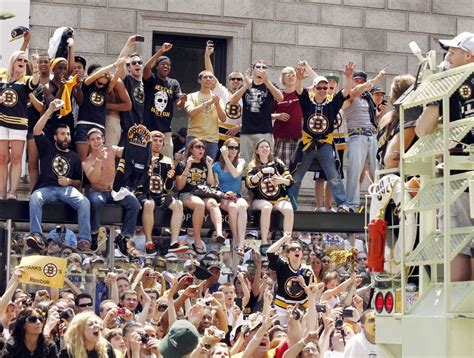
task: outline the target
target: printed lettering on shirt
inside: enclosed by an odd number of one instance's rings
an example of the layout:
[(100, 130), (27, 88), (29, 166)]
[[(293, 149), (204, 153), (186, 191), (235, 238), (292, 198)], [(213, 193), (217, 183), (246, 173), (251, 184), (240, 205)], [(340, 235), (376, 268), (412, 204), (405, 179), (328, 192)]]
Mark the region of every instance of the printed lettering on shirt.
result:
[(256, 88), (250, 88), (248, 94), (247, 92), (245, 100), (248, 103), (250, 108), (249, 107), (250, 112), (255, 113), (260, 113), (260, 109), (264, 101), (268, 94), (268, 92), (266, 91), (262, 91)]
[(6, 88), (2, 93), (4, 97), (3, 105), (7, 107), (12, 107), (16, 105), (18, 101), (18, 95), (16, 91), (12, 88)]
[(97, 106), (101, 106), (103, 105), (105, 101), (105, 96), (100, 93), (96, 91), (92, 91), (90, 95), (90, 101), (93, 105)]
[(56, 154), (53, 158), (51, 165), (53, 173), (58, 176), (66, 176), (68, 175), (71, 168), (70, 167), (70, 163), (62, 156), (58, 154)]
[(231, 119), (235, 120), (240, 118), (241, 116), (241, 112), (242, 110), (240, 104), (230, 104), (230, 102), (228, 102), (225, 109), (226, 115), (229, 119)]
[(132, 94), (134, 99), (137, 103), (142, 104), (144, 103), (144, 90), (143, 83), (139, 83), (138, 85), (134, 87)]
[(150, 141), (150, 132), (145, 127), (141, 126), (134, 126), (129, 130), (128, 135), (128, 141), (130, 144), (137, 145), (145, 148)]
[(164, 92), (171, 95), (173, 94), (173, 90), (170, 88), (165, 87), (160, 85), (155, 85), (154, 89), (155, 91)]

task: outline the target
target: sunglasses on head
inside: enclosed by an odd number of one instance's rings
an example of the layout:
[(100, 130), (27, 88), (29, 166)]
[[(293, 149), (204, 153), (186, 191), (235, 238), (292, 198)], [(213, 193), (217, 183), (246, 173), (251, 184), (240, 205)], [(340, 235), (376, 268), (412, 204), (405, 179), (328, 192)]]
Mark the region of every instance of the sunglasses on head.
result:
[(326, 90), (329, 88), (326, 86), (322, 87), (318, 86), (317, 85), (316, 90)]
[(206, 148), (205, 145), (197, 144), (192, 147), (195, 149), (202, 149), (204, 150)]
[(142, 65), (143, 63), (144, 62), (140, 60), (138, 61), (131, 61), (130, 64), (133, 65)]
[(43, 323), (44, 321), (44, 317), (40, 316), (30, 316), (25, 319), (25, 321), (28, 323)]
[(243, 79), (239, 77), (232, 77), (231, 76), (230, 81), (242, 81)]
[(265, 65), (255, 65), (255, 69), (267, 69), (267, 66)]
[(87, 307), (92, 307), (93, 303), (91, 302), (86, 303), (78, 304), (78, 307), (84, 308)]
[(239, 150), (239, 146), (228, 146), (226, 147), (230, 150)]

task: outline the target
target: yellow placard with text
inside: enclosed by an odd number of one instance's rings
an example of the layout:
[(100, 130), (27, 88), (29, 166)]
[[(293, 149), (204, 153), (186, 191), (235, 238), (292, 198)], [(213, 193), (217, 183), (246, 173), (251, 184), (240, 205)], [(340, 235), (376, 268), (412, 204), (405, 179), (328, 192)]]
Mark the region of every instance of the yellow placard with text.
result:
[(28, 256), (21, 259), (20, 265), (23, 269), (23, 274), (21, 275), (20, 282), (26, 284), (45, 286), (55, 288), (63, 288), (66, 268), (67, 264), (67, 260), (63, 258), (36, 255), (34, 256)]

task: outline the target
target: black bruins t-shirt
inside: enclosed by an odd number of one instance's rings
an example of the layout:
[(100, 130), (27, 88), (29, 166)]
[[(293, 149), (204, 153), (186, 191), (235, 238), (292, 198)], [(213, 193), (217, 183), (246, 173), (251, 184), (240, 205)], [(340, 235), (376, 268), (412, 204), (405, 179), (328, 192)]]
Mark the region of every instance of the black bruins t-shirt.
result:
[[(195, 186), (202, 184), (206, 184), (207, 180), (208, 172), (206, 163), (200, 162), (198, 163), (192, 163), (190, 170), (190, 173), (187, 179), (185, 187), (181, 191), (180, 189), (180, 193), (192, 192)], [(177, 166), (175, 175), (179, 176), (183, 173), (186, 166), (186, 161), (180, 161)]]
[(82, 84), (83, 98), (83, 103), (80, 107), (79, 112), (77, 124), (83, 121), (97, 124), (103, 128), (105, 128), (106, 112), (106, 97), (107, 87), (101, 88), (100, 89), (96, 87), (94, 82), (88, 86), (84, 83)]
[(323, 141), (328, 138), (328, 135), (334, 131), (334, 126), (337, 119), (337, 115), (342, 107), (346, 98), (343, 95), (341, 90), (333, 97), (332, 101), (319, 104), (312, 101), (309, 96), (307, 89), (303, 89), (303, 92), (299, 95), (300, 103), (303, 113), (304, 120), (303, 121), (303, 131), (314, 139)]
[[(256, 166), (254, 161), (251, 161), (248, 166), (245, 181), (246, 186), (254, 193), (254, 199), (262, 199), (274, 203), (287, 199), (288, 195), (287, 190), (287, 186), (281, 184), (276, 186), (271, 183), (272, 174), (263, 174), (260, 180), (257, 184), (252, 183), (251, 177), (258, 173), (259, 170)], [(290, 179), (290, 186), (292, 185), (293, 179), (289, 171), (283, 162), (276, 158), (275, 161), (266, 164), (265, 167), (271, 167), (275, 169), (275, 173), (279, 174), (286, 179)]]
[(132, 109), (129, 111), (120, 112), (121, 124), (122, 129), (126, 131), (134, 124), (142, 124), (143, 120), (145, 98), (143, 82), (135, 79), (130, 75), (127, 75), (123, 81), (132, 103)]
[(174, 102), (178, 99), (181, 92), (180, 84), (177, 80), (169, 78), (163, 81), (154, 74), (152, 74), (148, 79), (143, 81), (145, 94), (145, 98), (143, 122), (149, 131), (157, 130), (163, 133), (171, 132), (171, 121), (173, 117), (174, 107)]
[(307, 296), (303, 288), (298, 281), (298, 276), (303, 275), (306, 285), (309, 285), (312, 279), (312, 271), (308, 268), (301, 267), (297, 270), (293, 270), (288, 262), (283, 260), (275, 253), (266, 253), (269, 260), (269, 268), (277, 272), (277, 290), (275, 300), (275, 304), (281, 308), (285, 308), (289, 305), (296, 303), (300, 303), (304, 304), (307, 300)]
[(241, 134), (264, 134), (273, 132), (272, 121), (271, 116), (274, 97), (268, 89), (265, 84), (257, 85), (253, 84), (244, 94), (242, 98), (243, 102), (242, 121)]
[[(64, 124), (68, 126), (71, 131), (73, 130), (74, 126), (74, 117), (72, 111), (64, 116), (60, 116), (60, 111), (55, 111), (48, 120), (44, 129), (46, 136), (49, 140), (54, 142), (54, 137), (55, 131), (59, 126)], [(56, 96), (59, 90), (56, 84), (52, 81), (50, 81), (49, 86), (51, 89), (51, 95)], [(49, 105), (48, 101), (46, 100), (45, 106), (48, 107)], [(72, 93), (71, 95), (71, 102), (72, 100)]]
[(174, 167), (172, 160), (160, 153), (159, 155), (152, 158), (149, 169), (149, 177), (148, 182), (146, 186), (148, 189), (148, 193), (151, 198), (160, 198), (161, 196), (166, 194), (173, 189), (175, 176), (169, 178), (168, 174)]
[(49, 141), (43, 133), (42, 134), (34, 137), (38, 149), (40, 161), (39, 170), (40, 174), (39, 175), (38, 181), (33, 191), (45, 187), (53, 186), (54, 187), (60, 186), (58, 183), (58, 177), (63, 176), (75, 180), (82, 180), (82, 172), (80, 159), (77, 153), (70, 150), (66, 152), (58, 149), (55, 144)]

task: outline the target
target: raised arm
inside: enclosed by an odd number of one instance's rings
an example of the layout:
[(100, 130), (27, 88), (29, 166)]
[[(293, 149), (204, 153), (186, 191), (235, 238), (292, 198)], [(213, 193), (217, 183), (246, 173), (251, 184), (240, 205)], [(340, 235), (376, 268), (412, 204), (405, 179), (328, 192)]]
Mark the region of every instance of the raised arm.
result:
[(342, 71), (345, 78), (345, 81), (343, 91), (343, 96), (345, 97), (351, 94), (352, 86), (352, 78), (355, 66), (353, 62), (351, 61), (345, 65), (344, 71)]
[(158, 58), (171, 49), (173, 45), (171, 43), (167, 43), (165, 42), (160, 48), (147, 62), (143, 70), (143, 79), (146, 80), (150, 78), (152, 73), (152, 69), (155, 65)]
[(229, 101), (230, 104), (233, 105), (237, 104), (239, 101), (243, 96), (247, 90), (251, 87), (252, 83), (251, 73), (251, 69), (248, 69), (245, 75), (243, 76), (244, 80), (244, 85), (237, 91), (232, 95)]
[(340, 294), (343, 292), (347, 291), (348, 289), (352, 284), (355, 280), (355, 274), (354, 271), (351, 275), (351, 277), (340, 284), (335, 288), (326, 290), (322, 295), (321, 301), (327, 301), (331, 298)]
[(243, 160), (239, 160), (236, 168), (234, 165), (230, 160), (228, 156), (228, 150), (226, 146), (222, 146), (220, 150), (221, 154), (222, 157), (226, 165), (227, 170), (229, 171), (233, 178), (236, 178), (242, 175), (243, 172), (245, 167), (245, 161)]
[(125, 58), (131, 55), (133, 51), (133, 47), (138, 43), (136, 40), (136, 35), (137, 34), (130, 36), (122, 49), (118, 57), (119, 58), (123, 57)]
[(290, 234), (285, 232), (283, 236), (277, 241), (270, 246), (267, 251), (267, 253), (277, 253), (282, 246), (291, 240), (291, 236)]
[(63, 101), (59, 99), (55, 99), (50, 103), (48, 108), (45, 112), (40, 118), (36, 124), (33, 130), (33, 134), (36, 135), (41, 135), (42, 132), (47, 122), (53, 113), (58, 110), (64, 105)]
[(305, 77), (304, 78), (305, 72), (305, 68), (303, 67), (297, 67), (296, 70), (296, 91), (298, 95), (301, 95), (303, 91), (302, 81), (303, 81)]
[(264, 82), (264, 83), (273, 96), (276, 101), (279, 102), (283, 101), (284, 97), (281, 91), (270, 81), (268, 77), (268, 73), (266, 71), (262, 71), (262, 78)]
[(214, 73), (214, 70), (211, 58), (211, 54), (212, 55), (214, 51), (214, 47), (212, 42), (211, 41), (207, 41), (204, 56), (204, 60), (205, 70), (209, 71), (213, 73)]
[(92, 74), (87, 77), (84, 81), (85, 85), (89, 85), (99, 78), (103, 76), (110, 71), (116, 67), (116, 63), (114, 61), (114, 63), (107, 66), (103, 67), (96, 71)]
[(0, 298), (0, 318), (2, 318), (6, 308), (7, 308), (8, 304), (11, 300), (18, 286), (19, 282), (19, 280), (24, 270), (20, 267), (15, 267), (14, 271), (7, 285), (6, 289), (4, 293)]

